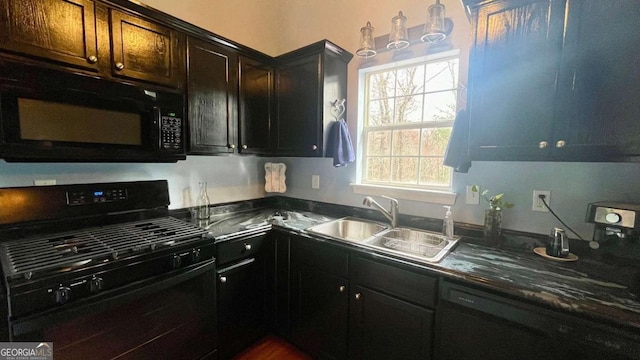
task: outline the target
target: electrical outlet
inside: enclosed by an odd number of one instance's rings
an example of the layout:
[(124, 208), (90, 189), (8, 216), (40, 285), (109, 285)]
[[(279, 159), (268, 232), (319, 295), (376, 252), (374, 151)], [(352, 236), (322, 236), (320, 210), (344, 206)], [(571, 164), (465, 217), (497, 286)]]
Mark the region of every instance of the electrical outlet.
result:
[(320, 187), (319, 181), (320, 181), (319, 175), (312, 175), (312, 189), (319, 189)]
[(532, 209), (534, 211), (544, 212), (548, 212), (548, 210), (539, 196), (544, 194), (546, 203), (549, 207), (551, 205), (550, 198), (550, 191), (537, 190), (533, 190)]
[(479, 203), (479, 197), (480, 189), (481, 188), (477, 187), (477, 192), (472, 192), (473, 185), (467, 185), (466, 188), (466, 204), (478, 205)]
[(54, 179), (49, 179), (45, 180), (34, 180), (34, 185), (37, 186), (43, 186), (56, 185), (56, 180)]

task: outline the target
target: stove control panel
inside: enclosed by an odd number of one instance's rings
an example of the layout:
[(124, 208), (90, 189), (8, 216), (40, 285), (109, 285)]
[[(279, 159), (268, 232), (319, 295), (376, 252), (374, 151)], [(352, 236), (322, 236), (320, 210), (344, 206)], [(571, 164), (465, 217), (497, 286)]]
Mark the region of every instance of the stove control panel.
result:
[(98, 189), (83, 191), (71, 191), (66, 193), (67, 200), (67, 204), (72, 206), (79, 205), (86, 205), (90, 204), (123, 201), (127, 200), (127, 188), (112, 188), (110, 189)]

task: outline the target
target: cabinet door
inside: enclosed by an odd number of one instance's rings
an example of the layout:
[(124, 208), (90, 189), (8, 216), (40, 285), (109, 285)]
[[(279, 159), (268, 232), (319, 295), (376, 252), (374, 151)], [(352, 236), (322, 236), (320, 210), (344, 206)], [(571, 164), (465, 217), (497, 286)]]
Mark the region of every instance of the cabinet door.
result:
[(91, 0), (0, 0), (0, 48), (19, 53), (45, 58), (73, 66), (98, 71), (98, 60), (96, 30), (95, 3)]
[(189, 154), (198, 154), (233, 153), (235, 148), (235, 127), (237, 116), (237, 92), (238, 86), (237, 55), (228, 49), (216, 44), (188, 38), (188, 121), (190, 140)]
[(270, 148), (270, 140), (271, 124), (273, 112), (274, 90), (274, 69), (272, 65), (245, 57), (240, 57), (239, 114), (239, 141), (240, 147), (239, 152), (245, 154), (265, 154), (269, 152)]
[(637, 81), (640, 70), (640, 58), (636, 52), (640, 47), (640, 5), (639, 1), (617, 0), (608, 1), (588, 0), (570, 0), (569, 5), (569, 12), (564, 53), (565, 65), (562, 78), (563, 90), (572, 95), (571, 101), (563, 103), (562, 112), (560, 118), (564, 120), (560, 125), (557, 131), (556, 143), (561, 141), (564, 146), (557, 149), (556, 154), (559, 159), (575, 159), (595, 161), (602, 160), (620, 160), (625, 157), (640, 157), (640, 127), (637, 120), (640, 115), (640, 86)]
[(486, 2), (473, 10), (475, 29), (470, 58), (469, 103), (470, 128), (469, 147), (470, 157), (474, 160), (539, 160), (547, 158), (551, 148), (555, 101), (557, 94), (556, 76), (558, 72), (562, 42), (565, 0), (502, 0)]
[(262, 256), (245, 260), (237, 264), (218, 270), (218, 321), (219, 353), (221, 359), (228, 359), (250, 345), (265, 333), (266, 316), (265, 311), (265, 262)]
[(379, 359), (383, 360), (392, 359), (431, 359), (433, 322), (433, 312), (397, 299), (360, 286), (355, 286), (352, 291), (351, 302), (352, 306), (349, 345), (349, 359)]
[(112, 9), (111, 14), (112, 69), (112, 75), (116, 77), (122, 77), (151, 82), (177, 87), (181, 86), (184, 74), (183, 59), (184, 51), (180, 48), (185, 45), (182, 36), (175, 31), (159, 24)]
[(291, 309), (291, 338), (292, 342), (321, 359), (345, 359), (347, 354), (348, 298), (348, 280), (324, 271), (302, 265), (298, 265), (293, 268), (291, 288), (292, 292)]
[(280, 65), (277, 71), (277, 114), (273, 145), (276, 153), (283, 156), (320, 156), (322, 121), (321, 115), (322, 93), (320, 78), (320, 54), (315, 54)]

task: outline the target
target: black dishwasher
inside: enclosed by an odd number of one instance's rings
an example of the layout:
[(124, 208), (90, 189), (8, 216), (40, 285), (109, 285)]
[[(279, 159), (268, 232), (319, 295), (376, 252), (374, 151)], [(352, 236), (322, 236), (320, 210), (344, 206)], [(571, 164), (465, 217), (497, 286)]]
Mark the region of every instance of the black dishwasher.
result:
[(640, 337), (623, 332), (616, 328), (558, 313), (470, 287), (449, 282), (443, 281), (441, 287), (441, 300), (438, 312), (437, 325), (440, 329), (436, 344), (437, 359), (445, 360), (490, 359), (488, 360), (535, 359), (554, 360), (558, 359), (607, 360), (640, 359)]

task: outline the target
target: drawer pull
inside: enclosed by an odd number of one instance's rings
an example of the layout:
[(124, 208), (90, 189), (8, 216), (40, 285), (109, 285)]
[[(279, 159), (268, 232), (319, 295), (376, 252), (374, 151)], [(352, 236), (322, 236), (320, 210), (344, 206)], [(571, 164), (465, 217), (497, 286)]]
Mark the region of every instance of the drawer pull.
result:
[(122, 62), (118, 62), (115, 64), (115, 68), (118, 70), (123, 70), (125, 66), (124, 65)]
[(346, 287), (344, 285), (340, 285), (342, 286), (339, 286), (339, 292), (342, 293), (346, 290)]
[(227, 277), (223, 276), (220, 277), (220, 282), (222, 283), (226, 283), (227, 281)]
[(90, 55), (87, 59), (88, 62), (92, 64), (93, 64), (97, 63), (98, 59), (95, 55)]
[(252, 248), (251, 244), (245, 244), (244, 248), (245, 248), (246, 251), (250, 251)]
[(362, 296), (361, 293), (357, 293), (356, 292), (355, 297), (356, 300), (360, 300)]

